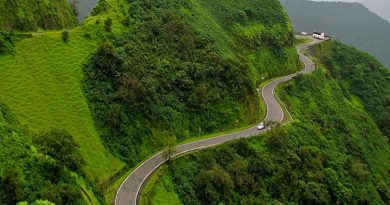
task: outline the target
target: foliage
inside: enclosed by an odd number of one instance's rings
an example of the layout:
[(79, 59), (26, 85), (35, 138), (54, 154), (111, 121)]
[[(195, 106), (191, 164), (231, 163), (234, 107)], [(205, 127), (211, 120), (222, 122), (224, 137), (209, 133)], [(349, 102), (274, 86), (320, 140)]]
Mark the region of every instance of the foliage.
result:
[[(42, 133), (55, 128), (69, 132), (80, 147), (80, 152), (86, 162), (82, 167), (82, 174), (71, 176), (78, 179), (76, 187), (82, 187), (82, 189), (76, 189), (78, 193), (83, 195), (84, 200), (92, 204), (98, 204), (103, 203), (103, 193), (106, 193), (106, 187), (114, 178), (122, 173), (125, 168), (125, 164), (115, 157), (104, 147), (94, 124), (88, 105), (81, 88), (83, 74), (82, 69), (89, 56), (96, 51), (98, 45), (104, 38), (104, 27), (95, 23), (97, 19), (105, 19), (110, 15), (113, 20), (112, 32), (120, 30), (118, 22), (122, 22), (122, 13), (115, 9), (121, 8), (125, 4), (124, 0), (108, 0), (112, 8), (106, 13), (91, 17), (81, 25), (68, 31), (71, 37), (67, 43), (62, 43), (62, 31), (45, 31), (26, 33), (10, 32), (15, 48), (15, 55), (0, 55), (0, 96), (10, 108), (20, 122), (33, 133)], [(65, 196), (64, 192), (53, 190)], [(39, 1), (39, 3), (45, 3), (53, 1)], [(27, 1), (32, 5), (36, 1)], [(0, 18), (5, 14), (0, 13)]]
[[(388, 204), (390, 197), (389, 187), (390, 149), (387, 140), (367, 113), (352, 106), (335, 79), (331, 78), (323, 69), (318, 69), (312, 76), (301, 76), (284, 87), (280, 94), (283, 100), (290, 105), (295, 119), (293, 123), (276, 129), (266, 134), (249, 140), (241, 140), (208, 150), (184, 156), (172, 162), (162, 174), (168, 175), (165, 180), (170, 179), (173, 184), (174, 194), (178, 195), (182, 204)], [(170, 193), (151, 190), (149, 196), (149, 204), (155, 204), (159, 193)], [(155, 188), (163, 189), (157, 180)]]
[(32, 203), (24, 202), (17, 203), (19, 204), (16, 205), (55, 205), (55, 204), (46, 200), (37, 200)]
[(390, 72), (383, 67), (379, 62), (369, 55), (361, 52), (351, 47), (341, 44), (336, 41), (332, 41), (322, 45), (316, 46), (314, 50), (317, 57), (329, 68), (331, 75), (337, 79), (344, 93), (349, 99), (353, 99), (353, 96), (358, 96), (361, 100), (365, 108), (375, 121), (383, 133), (390, 139)]
[(13, 31), (13, 30), (22, 31), (35, 31), (40, 28), (47, 29), (56, 29), (69, 28), (73, 27), (77, 25), (77, 21), (71, 8), (66, 0), (48, 0), (44, 1), (38, 0), (0, 0), (0, 30)]
[(62, 34), (62, 38), (63, 42), (68, 42), (69, 40), (69, 32), (67, 31), (63, 31)]
[(0, 55), (7, 54), (14, 54), (14, 44), (10, 36), (6, 34), (4, 34), (0, 32)]
[(165, 150), (164, 148), (162, 155), (163, 153), (163, 158), (167, 160), (169, 162), (171, 161), (171, 157), (175, 154), (176, 154), (176, 149), (177, 143), (175, 138), (172, 137), (168, 139), (165, 145)]
[(21, 201), (35, 202), (31, 204), (51, 204), (45, 202), (33, 201), (43, 198), (58, 204), (79, 204), (83, 201), (79, 186), (74, 176), (76, 172), (80, 174), (80, 165), (83, 160), (81, 156), (77, 145), (70, 134), (61, 130), (53, 130), (43, 134), (39, 137), (29, 133), (17, 122), (9, 108), (1, 103), (0, 110), (0, 204), (16, 204)]
[(111, 32), (112, 19), (109, 17), (109, 19), (108, 17), (104, 23), (104, 27), (107, 32)]
[[(131, 166), (137, 163), (146, 156), (164, 147), (164, 141), (173, 135), (178, 142), (204, 134), (212, 133), (255, 122), (260, 117), (255, 86), (261, 77), (252, 75), (253, 64), (245, 52), (262, 52), (248, 44), (243, 45), (247, 41), (234, 36), (233, 28), (227, 27), (227, 22), (214, 18), (218, 25), (214, 30), (220, 32), (211, 37), (197, 26), (202, 15), (196, 13), (200, 2), (186, 1), (181, 2), (163, 1), (131, 1), (127, 18), (131, 23), (122, 35), (115, 35), (113, 40), (101, 46), (85, 68), (85, 91), (90, 102), (97, 124), (108, 147)], [(290, 55), (289, 48), (293, 46), (291, 39), (292, 31), (276, 25), (268, 37), (258, 40), (267, 57), (255, 59), (265, 67), (265, 62), (271, 62), (278, 65), (273, 68), (275, 72), (271, 76), (297, 69), (296, 54)], [(289, 25), (288, 19), (283, 12), (279, 3), (275, 1), (264, 1), (264, 4), (276, 4), (270, 7), (276, 12), (263, 13), (255, 11), (246, 21), (235, 17), (227, 18), (233, 25), (257, 24), (269, 27), (278, 21), (280, 25)], [(231, 54), (237, 49), (237, 55), (229, 58), (219, 50), (219, 45), (215, 40), (220, 35), (227, 35), (236, 43), (229, 45)], [(213, 10), (211, 5), (205, 4), (201, 7), (217, 14), (218, 10)], [(96, 10), (101, 12), (110, 7), (102, 3)], [(245, 1), (242, 6), (256, 5)], [(292, 66), (279, 65), (281, 61)], [(235, 11), (235, 6), (225, 8)], [(224, 31), (218, 31), (218, 27), (224, 27)], [(240, 50), (235, 44), (243, 44)], [(225, 2), (219, 1), (218, 5), (223, 6)], [(272, 20), (268, 21), (268, 15)], [(278, 71), (283, 68), (289, 69)]]
[(14, 54), (14, 44), (10, 36), (6, 34), (0, 32), (0, 55), (9, 54)]

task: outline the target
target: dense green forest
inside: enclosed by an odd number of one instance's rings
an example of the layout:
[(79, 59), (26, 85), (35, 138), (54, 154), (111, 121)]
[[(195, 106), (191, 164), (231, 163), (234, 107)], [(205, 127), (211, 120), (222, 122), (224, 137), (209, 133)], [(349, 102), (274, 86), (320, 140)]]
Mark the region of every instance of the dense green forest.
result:
[(70, 134), (65, 131), (53, 129), (38, 135), (32, 134), (26, 129), (20, 125), (8, 107), (0, 102), (0, 204), (17, 204), (18, 202), (25, 201), (33, 202), (37, 200), (36, 204), (44, 204), (44, 202), (39, 202), (39, 199), (43, 199), (48, 200), (57, 204), (79, 204), (83, 202), (81, 191), (81, 187), (77, 181), (84, 161), (78, 150), (78, 145)]
[[(265, 134), (249, 140), (241, 140), (208, 150), (184, 156), (172, 161), (151, 179), (152, 183), (147, 186), (141, 200), (142, 204), (389, 204), (390, 200), (390, 150), (388, 139), (370, 116), (371, 112), (365, 109), (365, 101), (352, 97), (354, 90), (349, 91), (340, 85), (350, 82), (351, 76), (345, 77), (337, 75), (333, 77), (333, 71), (319, 66), (313, 74), (306, 76), (299, 76), (293, 81), (281, 87), (278, 92), (280, 96), (292, 113), (295, 119), (292, 123), (275, 129)], [(370, 62), (379, 65), (373, 58), (339, 43), (333, 43), (335, 51), (344, 53), (344, 59), (355, 58), (360, 60), (349, 63), (357, 65), (361, 62)], [(376, 81), (377, 77), (385, 77), (379, 68), (362, 65), (368, 70), (365, 78), (360, 80), (369, 87), (371, 81)], [(352, 75), (359, 75), (361, 70), (344, 68)], [(380, 102), (367, 100), (367, 102), (381, 106)], [(379, 92), (371, 93), (379, 98)]]
[[(304, 31), (308, 32), (319, 31), (323, 32), (342, 42), (368, 52), (374, 56), (387, 67), (390, 68), (390, 22), (386, 21), (375, 14), (362, 5), (358, 3), (332, 2), (321, 2), (302, 0), (281, 0), (281, 2), (287, 11), (293, 22), (294, 30), (299, 31)], [(381, 3), (375, 2), (380, 5)]]
[(58, 29), (69, 28), (73, 27), (77, 25), (77, 20), (71, 8), (66, 0), (44, 0), (46, 1), (38, 0), (0, 0), (0, 30), (7, 31), (35, 31), (40, 28), (45, 29)]
[[(264, 111), (259, 106), (256, 85), (270, 78), (296, 71), (299, 65), (294, 43), (291, 24), (279, 2), (273, 0), (241, 1), (226, 0), (186, 1), (166, 1), (129, 1), (129, 16), (122, 22), (124, 33), (116, 35), (111, 35), (111, 39), (101, 46), (85, 68), (85, 91), (99, 129), (106, 144), (114, 153), (131, 166), (162, 148), (166, 140), (173, 138), (179, 142), (202, 135), (248, 125), (258, 121)], [(108, 37), (111, 30), (111, 20), (107, 19), (104, 23)], [(92, 14), (105, 9), (102, 1)]]

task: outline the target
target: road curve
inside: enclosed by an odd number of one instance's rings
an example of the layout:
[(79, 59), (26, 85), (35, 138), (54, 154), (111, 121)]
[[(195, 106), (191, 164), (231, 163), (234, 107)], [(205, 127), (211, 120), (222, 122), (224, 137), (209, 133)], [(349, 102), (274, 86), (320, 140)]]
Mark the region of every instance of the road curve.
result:
[[(133, 171), (123, 182), (117, 192), (115, 200), (115, 205), (136, 205), (138, 196), (143, 184), (146, 180), (157, 168), (163, 164), (166, 160), (163, 156), (162, 151), (144, 162)], [(314, 39), (310, 44), (303, 45), (298, 48), (300, 60), (306, 65), (303, 70), (297, 73), (285, 76), (272, 81), (263, 87), (261, 94), (267, 107), (267, 114), (264, 121), (282, 122), (284, 118), (284, 111), (274, 95), (275, 88), (280, 84), (291, 80), (299, 74), (306, 74), (312, 72), (315, 68), (315, 64), (306, 56), (301, 53), (301, 51), (306, 50), (308, 47), (321, 41)], [(214, 146), (230, 141), (241, 138), (248, 138), (264, 132), (264, 130), (259, 131), (256, 127), (253, 127), (248, 129), (234, 133), (228, 134), (213, 138), (206, 139), (190, 143), (180, 145), (176, 147), (176, 152), (175, 156), (190, 152), (196, 150), (198, 150)]]

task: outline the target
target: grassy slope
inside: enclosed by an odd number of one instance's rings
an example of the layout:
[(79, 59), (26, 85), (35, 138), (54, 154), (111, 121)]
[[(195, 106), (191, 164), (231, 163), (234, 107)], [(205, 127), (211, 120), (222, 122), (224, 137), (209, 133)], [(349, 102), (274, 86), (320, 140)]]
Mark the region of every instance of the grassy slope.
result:
[(47, 29), (52, 29), (71, 28), (77, 25), (77, 20), (72, 11), (69, 5), (66, 0), (48, 0), (44, 1), (38, 0), (15, 0), (11, 1), (7, 0), (0, 0), (0, 30), (14, 30), (25, 31), (36, 30), (40, 28)]
[(174, 190), (174, 184), (171, 177), (167, 172), (167, 166), (163, 165), (156, 174), (153, 174), (148, 181), (145, 188), (141, 193), (140, 202), (141, 205), (146, 204), (173, 205), (182, 205), (178, 195)]
[[(68, 43), (63, 43), (61, 37), (61, 31), (35, 33), (32, 38), (23, 39), (15, 43), (16, 56), (0, 56), (0, 75), (2, 79), (0, 83), (0, 96), (11, 108), (20, 122), (36, 132), (42, 131), (52, 127), (67, 129), (76, 139), (81, 146), (81, 151), (87, 162), (85, 172), (89, 179), (98, 183), (106, 179), (123, 167), (122, 163), (111, 155), (104, 147), (95, 128), (88, 106), (81, 89), (81, 81), (83, 77), (82, 69), (83, 65), (94, 51), (102, 38), (97, 34), (100, 29), (95, 23), (97, 19), (105, 19), (106, 15), (114, 16), (111, 8), (102, 14), (89, 18), (83, 26), (70, 30), (70, 39)], [(122, 1), (106, 1), (113, 7), (117, 7)], [(83, 37), (87, 32), (92, 38)]]

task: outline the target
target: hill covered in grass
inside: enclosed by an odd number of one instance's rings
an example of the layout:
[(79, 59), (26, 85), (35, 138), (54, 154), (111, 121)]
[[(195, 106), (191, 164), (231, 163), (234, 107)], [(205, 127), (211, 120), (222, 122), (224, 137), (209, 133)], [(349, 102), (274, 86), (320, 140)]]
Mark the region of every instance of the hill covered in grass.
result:
[(33, 134), (20, 124), (7, 106), (0, 102), (0, 204), (16, 204), (22, 201), (27, 201), (31, 202), (43, 199), (59, 204), (82, 204), (84, 200), (81, 190), (86, 193), (90, 193), (92, 191), (85, 188), (85, 183), (80, 176), (82, 173), (80, 169), (84, 161), (79, 151), (79, 147), (72, 136), (67, 132), (63, 130), (53, 130), (37, 135)]
[(46, 1), (38, 0), (0, 0), (0, 30), (7, 31), (35, 31), (39, 29), (56, 29), (71, 28), (77, 25), (77, 20), (74, 14), (66, 0), (44, 0)]
[[(142, 194), (141, 204), (305, 204), (388, 204), (390, 197), (389, 171), (390, 167), (390, 150), (389, 141), (375, 122), (377, 118), (370, 110), (370, 106), (366, 109), (367, 104), (374, 104), (382, 108), (382, 102), (370, 100), (370, 97), (354, 94), (361, 84), (371, 88), (377, 77), (388, 78), (388, 73), (371, 57), (347, 46), (331, 42), (326, 53), (340, 54), (340, 52), (347, 56), (345, 60), (334, 58), (334, 62), (338, 62), (339, 70), (333, 65), (328, 69), (320, 65), (314, 73), (307, 76), (298, 76), (295, 80), (278, 89), (279, 95), (290, 110), (294, 118), (293, 122), (252, 139), (233, 142), (209, 150), (183, 156), (166, 165), (152, 178)], [(372, 98), (382, 98), (381, 91), (370, 88), (368, 92)], [(389, 115), (387, 109), (381, 109), (382, 113)], [(343, 75), (345, 69), (352, 77)], [(388, 87), (381, 87), (386, 92), (390, 91)], [(359, 82), (358, 86), (351, 83), (351, 77), (353, 82)], [(347, 90), (345, 85), (351, 85)], [(315, 52), (319, 56), (324, 54)], [(365, 75), (361, 75), (363, 68)]]
[[(173, 140), (179, 142), (196, 139), (203, 136), (249, 125), (257, 122), (266, 111), (260, 107), (256, 87), (260, 83), (271, 78), (296, 71), (299, 67), (299, 63), (290, 21), (279, 2), (274, 0), (239, 1), (225, 0), (200, 1), (196, 0), (175, 2), (171, 1), (137, 1), (130, 2), (128, 7), (129, 13), (126, 17), (122, 34), (116, 35), (111, 40), (100, 46), (85, 68), (85, 91), (93, 111), (96, 123), (107, 147), (124, 161), (133, 166), (151, 154), (164, 148), (166, 142)], [(101, 2), (94, 12), (104, 11), (105, 8)], [(108, 25), (105, 30), (111, 31)]]
[(309, 32), (316, 31), (323, 31), (342, 42), (370, 53), (374, 56), (387, 67), (390, 68), (390, 34), (390, 23), (369, 10), (362, 5), (358, 3), (330, 2), (318, 2), (303, 0), (281, 0), (281, 2), (284, 6), (289, 14), (293, 22), (295, 31), (305, 31)]
[[(84, 187), (85, 192), (81, 189), (76, 190), (82, 194), (85, 203), (90, 204), (104, 203), (103, 194), (112, 177), (121, 171), (126, 170), (125, 165), (105, 148), (99, 134), (96, 130), (87, 101), (82, 91), (83, 67), (91, 54), (95, 51), (105, 36), (103, 22), (99, 23), (99, 19), (104, 19), (111, 15), (113, 19), (113, 32), (117, 32), (118, 21), (122, 22), (121, 13), (113, 12), (114, 8), (119, 8), (123, 1), (106, 1), (109, 6), (108, 10), (90, 18), (81, 26), (68, 30), (69, 39), (64, 43), (62, 31), (45, 31), (29, 34), (8, 34), (3, 38), (12, 51), (0, 54), (0, 98), (10, 109), (22, 126), (34, 135), (48, 132), (54, 128), (67, 131), (79, 146), (79, 150), (85, 162), (81, 167), (77, 183)], [(32, 203), (30, 195), (24, 195), (25, 200)], [(48, 175), (53, 170), (46, 170)]]

